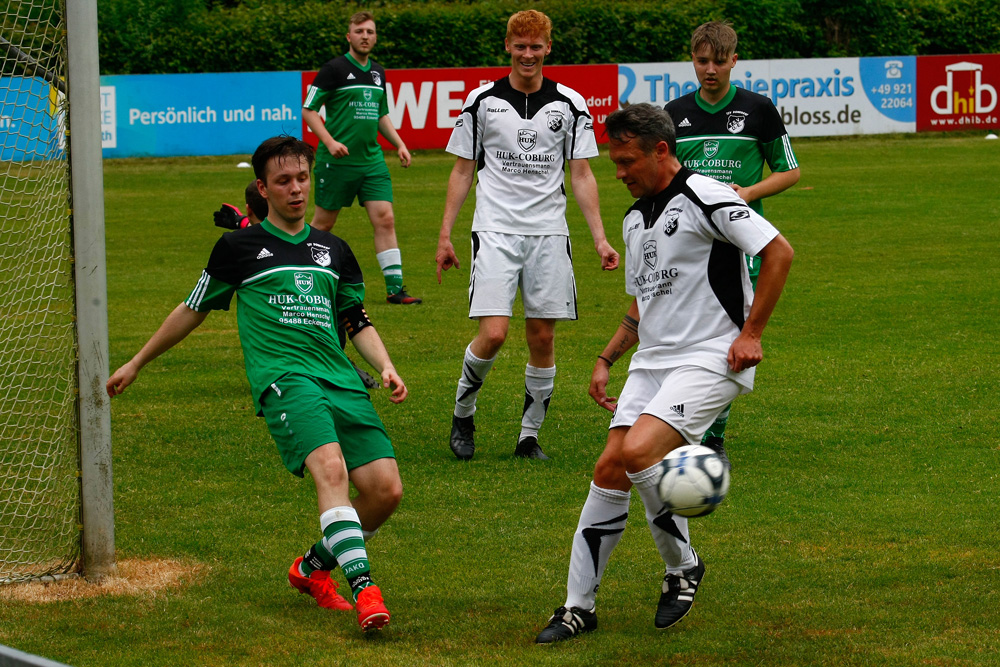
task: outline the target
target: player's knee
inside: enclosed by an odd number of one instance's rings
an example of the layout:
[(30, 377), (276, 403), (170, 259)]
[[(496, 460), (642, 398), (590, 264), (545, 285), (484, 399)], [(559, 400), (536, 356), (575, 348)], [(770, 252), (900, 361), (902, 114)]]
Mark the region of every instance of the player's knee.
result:
[(403, 491), (401, 480), (398, 477), (393, 480), (389, 480), (380, 487), (380, 498), (384, 508), (390, 512), (395, 510), (399, 505), (402, 499)]
[(621, 452), (621, 462), (624, 470), (636, 472), (644, 468), (643, 462), (647, 456), (649, 448), (647, 443), (640, 438), (632, 438), (626, 437), (622, 445)]
[(346, 486), (349, 482), (345, 462), (341, 457), (327, 457), (320, 466), (311, 466), (310, 471), (316, 482), (317, 486), (321, 486), (325, 488), (340, 488)]
[(481, 358), (489, 359), (495, 357), (502, 347), (505, 342), (507, 335), (507, 331), (499, 329), (488, 329), (478, 334), (478, 339), (479, 345), (476, 346), (483, 354), (476, 354)]
[(532, 334), (527, 339), (527, 343), (530, 349), (534, 352), (541, 355), (548, 355), (552, 353), (554, 349), (554, 331), (547, 331)]
[(617, 489), (630, 483), (626, 474), (625, 465), (620, 457), (601, 456), (595, 465), (593, 481), (599, 488), (613, 489)]

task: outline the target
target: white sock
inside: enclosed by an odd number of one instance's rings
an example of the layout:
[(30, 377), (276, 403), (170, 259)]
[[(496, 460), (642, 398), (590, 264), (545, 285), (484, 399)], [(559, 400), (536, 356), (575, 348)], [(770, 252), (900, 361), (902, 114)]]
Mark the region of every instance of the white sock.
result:
[(633, 483), (644, 505), (646, 518), (656, 546), (666, 566), (667, 571), (677, 573), (694, 565), (696, 558), (690, 544), (687, 518), (669, 513), (660, 499), (657, 484), (659, 477), (659, 463), (637, 473), (628, 473), (628, 477)]
[[(397, 267), (401, 266), (401, 251), (397, 248), (392, 248), (376, 254), (376, 258), (381, 269), (384, 273), (389, 267)], [(401, 271), (399, 273), (401, 276)]]
[(493, 364), (496, 357), (484, 360), (477, 357), (471, 352), (471, 342), (465, 352), (462, 373), (458, 383), (454, 414), (459, 417), (467, 417), (473, 415), (476, 410), (476, 398), (486, 376)]
[(567, 587), (567, 598), (565, 606), (590, 610), (595, 607), (596, 593), (612, 551), (618, 543), (625, 528), (630, 498), (630, 492), (599, 488), (592, 481), (589, 494), (583, 508), (573, 540)]
[(538, 432), (544, 420), (554, 388), (555, 366), (548, 368), (538, 368), (528, 364), (525, 370), (525, 398), (519, 440), (529, 436), (537, 437)]

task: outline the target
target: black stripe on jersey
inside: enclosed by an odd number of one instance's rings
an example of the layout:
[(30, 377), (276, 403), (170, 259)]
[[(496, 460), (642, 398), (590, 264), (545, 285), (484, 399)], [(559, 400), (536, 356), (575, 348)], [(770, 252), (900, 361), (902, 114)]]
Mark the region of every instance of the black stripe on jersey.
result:
[(726, 242), (715, 240), (710, 254), (708, 266), (708, 279), (714, 293), (727, 314), (741, 331), (745, 321), (743, 310), (744, 306), (744, 299), (741, 276), (744, 255), (738, 247)]

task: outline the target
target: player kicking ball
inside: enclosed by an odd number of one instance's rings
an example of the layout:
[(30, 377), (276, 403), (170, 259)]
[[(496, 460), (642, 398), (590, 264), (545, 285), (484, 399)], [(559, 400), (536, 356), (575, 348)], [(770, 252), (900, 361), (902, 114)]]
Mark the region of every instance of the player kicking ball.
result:
[[(636, 104), (610, 114), (605, 123), (617, 176), (637, 200), (624, 217), (626, 292), (635, 297), (621, 323), (595, 363), (589, 393), (600, 406), (613, 411), (607, 442), (598, 462), (572, 543), (566, 600), (535, 639), (541, 645), (567, 639), (597, 629), (596, 594), (610, 556), (625, 528), (633, 485), (639, 494), (655, 546), (666, 566), (653, 623), (663, 630), (679, 622), (690, 610), (706, 567), (690, 543), (687, 518), (668, 512), (658, 494), (659, 462), (671, 451), (685, 444), (698, 444), (719, 413), (739, 395), (752, 391), (755, 367), (763, 358), (761, 335), (783, 289), (794, 251), (769, 222), (755, 212), (728, 186), (682, 167), (676, 156), (676, 133), (668, 113), (650, 104)], [(606, 395), (612, 365), (637, 344), (619, 399)], [(744, 255), (763, 257), (755, 295), (752, 289)]]
[[(107, 392), (113, 397), (125, 391), (145, 365), (181, 341), (204, 321), (211, 310), (228, 310), (234, 294), (238, 294), (238, 324), (248, 378), (257, 414), (264, 417), (287, 470), (301, 478), (307, 469), (315, 482), (323, 537), (292, 563), (288, 576), (292, 587), (315, 598), (321, 607), (356, 611), (362, 631), (384, 628), (391, 620), (380, 590), (374, 583), (365, 543), (400, 504), (402, 487), (392, 445), (363, 385), (341, 347), (336, 330), (341, 323), (359, 353), (379, 373), (393, 403), (403, 402), (408, 393), (363, 306), (365, 290), (360, 268), (349, 246), (342, 239), (304, 224), (309, 193), (313, 148), (291, 136), (280, 136), (265, 140), (251, 157), (259, 192), (268, 204), (267, 217), (259, 224), (225, 233), (216, 244), (197, 285), (185, 301), (176, 307), (142, 349), (108, 379)], [(330, 573), (339, 566), (350, 586), (354, 605), (339, 594)], [(352, 481), (358, 493), (352, 500), (348, 492)]]

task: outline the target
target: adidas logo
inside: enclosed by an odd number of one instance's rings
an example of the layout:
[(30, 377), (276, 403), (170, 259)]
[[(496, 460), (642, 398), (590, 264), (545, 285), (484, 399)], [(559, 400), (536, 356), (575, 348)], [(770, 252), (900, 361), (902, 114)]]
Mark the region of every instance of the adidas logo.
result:
[(690, 121), (686, 116), (678, 125), (678, 127), (690, 127), (691, 125)]
[(355, 75), (353, 73), (349, 73), (348, 77), (347, 75), (347, 80), (352, 80), (356, 79)]
[(670, 407), (669, 409), (680, 417), (684, 417), (684, 404), (679, 404)]
[(273, 254), (265, 248), (262, 249), (255, 258), (258, 260), (265, 259), (273, 256)]

